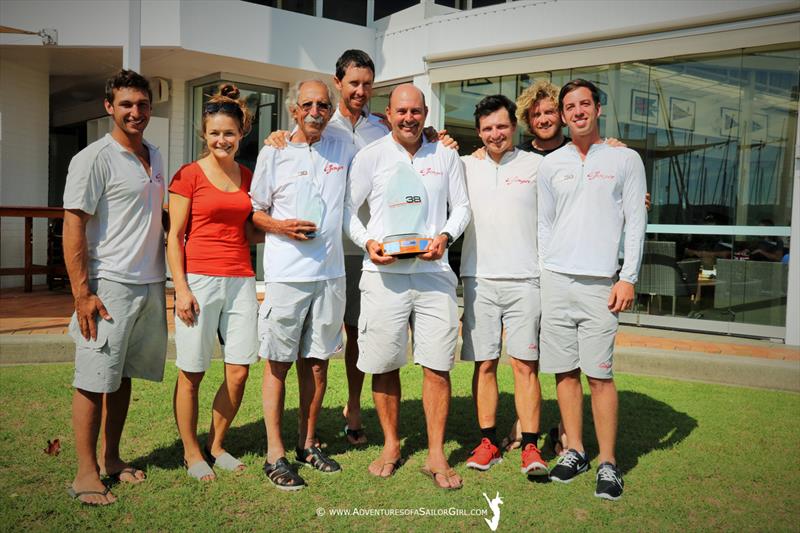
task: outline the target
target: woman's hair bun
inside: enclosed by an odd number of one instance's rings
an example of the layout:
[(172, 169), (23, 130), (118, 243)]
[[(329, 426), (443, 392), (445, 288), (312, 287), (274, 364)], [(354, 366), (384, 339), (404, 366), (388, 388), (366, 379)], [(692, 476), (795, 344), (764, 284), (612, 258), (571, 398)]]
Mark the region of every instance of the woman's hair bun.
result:
[(230, 83), (225, 83), (220, 86), (219, 93), (223, 96), (234, 100), (239, 99), (240, 95), (240, 91), (234, 84)]

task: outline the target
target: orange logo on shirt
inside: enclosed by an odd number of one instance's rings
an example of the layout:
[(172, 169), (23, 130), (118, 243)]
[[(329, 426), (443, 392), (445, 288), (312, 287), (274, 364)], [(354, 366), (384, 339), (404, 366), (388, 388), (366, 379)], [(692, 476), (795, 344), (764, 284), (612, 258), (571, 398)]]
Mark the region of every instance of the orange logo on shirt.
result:
[(327, 163), (324, 168), (324, 172), (326, 175), (343, 169), (344, 168), (342, 165), (338, 165), (331, 163)]

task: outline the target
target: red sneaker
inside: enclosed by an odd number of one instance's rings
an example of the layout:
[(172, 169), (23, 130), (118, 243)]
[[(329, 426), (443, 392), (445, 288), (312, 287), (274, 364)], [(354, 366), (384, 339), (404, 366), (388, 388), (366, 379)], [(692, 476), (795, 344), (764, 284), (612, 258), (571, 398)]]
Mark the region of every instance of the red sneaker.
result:
[(527, 444), (522, 452), (522, 462), (521, 473), (536, 476), (548, 475), (549, 471), (546, 461), (542, 458), (540, 450), (533, 444)]
[(492, 444), (488, 438), (482, 438), (481, 442), (473, 451), (465, 466), (484, 471), (488, 470), (493, 465), (499, 463), (502, 461), (501, 455), (498, 447)]

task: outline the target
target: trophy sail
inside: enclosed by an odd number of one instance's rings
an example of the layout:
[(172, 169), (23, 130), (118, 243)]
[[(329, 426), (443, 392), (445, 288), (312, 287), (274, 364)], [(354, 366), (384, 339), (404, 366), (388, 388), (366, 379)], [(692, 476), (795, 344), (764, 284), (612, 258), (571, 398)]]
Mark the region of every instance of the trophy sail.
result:
[[(296, 215), (297, 219), (311, 222), (315, 224), (318, 231), (321, 227), (324, 211), (324, 203), (319, 188), (316, 184), (314, 179), (309, 176), (302, 176), (296, 184)], [(315, 238), (318, 232), (310, 232), (305, 234), (309, 238)]]
[(431, 241), (430, 236), (426, 235), (426, 228), (428, 201), (426, 189), (416, 170), (408, 163), (400, 162), (387, 182), (385, 195), (386, 209), (387, 214), (384, 223), (385, 235), (382, 246), (385, 254), (401, 258), (414, 256), (425, 251)]

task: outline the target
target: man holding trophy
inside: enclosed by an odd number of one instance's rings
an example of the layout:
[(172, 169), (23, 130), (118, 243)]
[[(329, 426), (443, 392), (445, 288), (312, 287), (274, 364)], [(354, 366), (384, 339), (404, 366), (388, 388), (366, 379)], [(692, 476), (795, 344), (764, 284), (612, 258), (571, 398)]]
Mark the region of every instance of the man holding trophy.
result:
[[(401, 460), (398, 421), (401, 392), (399, 370), (407, 361), (408, 325), (412, 327), (414, 362), (423, 367), (423, 403), (428, 433), (428, 456), (423, 471), (442, 489), (458, 489), (463, 481), (448, 464), (443, 449), (445, 428), (451, 392), (449, 373), (453, 365), (458, 332), (457, 304), (455, 291), (457, 280), (447, 261), (447, 247), (462, 233), (470, 218), (462, 165), (455, 151), (422, 138), (427, 109), (422, 92), (411, 84), (402, 84), (392, 91), (386, 113), (392, 128), (392, 133), (362, 149), (353, 160), (345, 212), (345, 229), (351, 239), (366, 251), (361, 282), (361, 314), (359, 318), (359, 370), (373, 375), (373, 397), (384, 435), (384, 447), (380, 457), (371, 463), (369, 472), (384, 479), (394, 473)], [(368, 202), (371, 217), (366, 229), (356, 214), (364, 201)]]
[(355, 148), (352, 144), (321, 135), (333, 112), (332, 95), (325, 83), (317, 79), (296, 83), (290, 90), (285, 104), (298, 126), (284, 150), (264, 146), (259, 155), (251, 188), (254, 225), (267, 233), (264, 251), (266, 297), (259, 313), (260, 356), (265, 359), (262, 393), (268, 444), (265, 474), (276, 487), (283, 490), (297, 490), (305, 487), (305, 481), (289, 466), (281, 436), (281, 424), (285, 394), (285, 380), (292, 363), (297, 361), (300, 380), (300, 427), (296, 452), (297, 460), (324, 473), (333, 473), (341, 470), (338, 463), (324, 454), (314, 441), (315, 430), (327, 383), (328, 358), (341, 349), (341, 328), (345, 302), (345, 283), (341, 233), (347, 173)]

